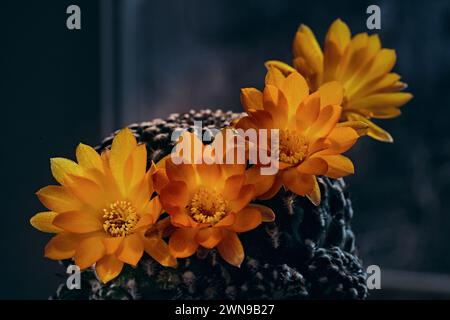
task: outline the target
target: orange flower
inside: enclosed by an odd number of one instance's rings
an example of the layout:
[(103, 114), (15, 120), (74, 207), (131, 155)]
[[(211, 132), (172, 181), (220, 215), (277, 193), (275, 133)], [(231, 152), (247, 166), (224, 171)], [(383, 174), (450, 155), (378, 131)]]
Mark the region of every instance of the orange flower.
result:
[(398, 92), (406, 88), (405, 84), (401, 82), (398, 74), (390, 72), (396, 63), (396, 55), (394, 50), (382, 48), (378, 35), (369, 35), (364, 32), (351, 37), (351, 33), (347, 25), (338, 18), (330, 27), (326, 36), (323, 52), (310, 28), (304, 25), (300, 26), (293, 41), (294, 68), (280, 61), (268, 61), (265, 66), (278, 68), (286, 75), (295, 70), (301, 73), (306, 79), (312, 91), (316, 90), (324, 83), (335, 80), (340, 82), (344, 88), (343, 111), (341, 115), (342, 120), (356, 120), (365, 122), (369, 126), (368, 135), (377, 140), (388, 142), (393, 142), (391, 135), (371, 121), (370, 118), (381, 119), (390, 119), (398, 116), (402, 113), (399, 108), (408, 102), (413, 96), (409, 93)]
[[(273, 221), (275, 215), (269, 208), (259, 205), (248, 204), (254, 198), (255, 186), (245, 182), (245, 164), (216, 164), (211, 158), (199, 164), (187, 163), (176, 164), (170, 155), (158, 164), (159, 168), (155, 176), (155, 180), (163, 181), (164, 186), (160, 192), (160, 197), (163, 208), (169, 213), (172, 225), (176, 227), (169, 240), (169, 249), (173, 256), (181, 258), (188, 257), (195, 253), (200, 246), (209, 249), (216, 248), (224, 260), (235, 266), (240, 266), (244, 258), (244, 250), (237, 233), (245, 232), (255, 228), (263, 221)], [(192, 160), (199, 154), (204, 153), (205, 147), (194, 134), (185, 133), (182, 140), (191, 139), (192, 145), (199, 144), (202, 148), (188, 157)], [(214, 151), (214, 143), (211, 150)]]
[(247, 180), (258, 186), (257, 195), (264, 200), (270, 198), (278, 192), (282, 185), (296, 194), (306, 196), (317, 206), (320, 202), (320, 190), (316, 179), (316, 175), (325, 175), (332, 178), (337, 178), (345, 176), (354, 172), (353, 164), (349, 159), (341, 154), (346, 151), (355, 143), (359, 136), (355, 128), (363, 130), (365, 125), (358, 122), (338, 123), (342, 109), (340, 105), (343, 97), (343, 90), (339, 82), (330, 82), (323, 85), (314, 93), (310, 95), (307, 82), (298, 72), (293, 71), (286, 77), (277, 68), (269, 68), (266, 78), (266, 85), (263, 92), (253, 88), (242, 89), (241, 99), (248, 116), (241, 118), (236, 124), (236, 128), (247, 129), (279, 129), (279, 170), (276, 176), (260, 176), (258, 166), (253, 167), (247, 174)]
[(50, 211), (38, 213), (29, 221), (37, 230), (56, 234), (45, 247), (45, 256), (56, 260), (74, 258), (76, 264), (83, 269), (95, 264), (96, 274), (105, 283), (119, 275), (125, 263), (135, 266), (145, 251), (164, 266), (176, 266), (176, 259), (170, 255), (167, 244), (158, 236), (145, 237), (145, 232), (154, 225), (161, 213), (161, 206), (158, 197), (151, 199), (153, 188), (150, 170), (146, 173), (147, 154), (145, 145), (137, 145), (136, 140), (129, 129), (122, 129), (114, 139), (111, 150), (107, 150), (100, 155), (91, 147), (81, 144), (77, 147), (76, 154), (78, 163), (62, 158), (51, 158), (51, 168), (53, 176), (61, 185), (47, 186), (36, 192), (39, 199)]

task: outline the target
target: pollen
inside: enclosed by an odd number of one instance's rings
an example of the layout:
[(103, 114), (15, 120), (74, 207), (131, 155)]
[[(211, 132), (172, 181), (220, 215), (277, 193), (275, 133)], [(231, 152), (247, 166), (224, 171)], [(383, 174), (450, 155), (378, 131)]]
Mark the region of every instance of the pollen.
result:
[(109, 207), (103, 209), (103, 215), (104, 221), (103, 226), (104, 230), (114, 237), (126, 236), (132, 233), (134, 227), (137, 223), (139, 219), (135, 209), (129, 201), (117, 201), (110, 204)]
[(200, 223), (215, 224), (221, 220), (227, 214), (227, 210), (228, 204), (221, 194), (213, 190), (209, 190), (205, 188), (200, 188), (194, 195), (191, 200), (187, 208), (191, 216), (195, 221)]
[(308, 150), (308, 145), (306, 140), (303, 136), (298, 134), (294, 131), (288, 130), (280, 130), (279, 142), (280, 146), (280, 161), (294, 165), (298, 164), (306, 158)]

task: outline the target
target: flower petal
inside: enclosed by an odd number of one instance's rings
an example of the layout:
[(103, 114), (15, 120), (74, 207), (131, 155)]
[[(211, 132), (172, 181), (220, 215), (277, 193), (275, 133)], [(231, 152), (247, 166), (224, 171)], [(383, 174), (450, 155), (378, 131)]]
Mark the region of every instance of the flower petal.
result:
[(156, 236), (152, 236), (154, 237), (149, 237), (144, 239), (144, 248), (147, 253), (154, 259), (163, 266), (168, 267), (177, 267), (177, 262), (176, 258), (171, 255), (170, 252), (169, 247), (166, 242)]
[[(100, 214), (102, 209), (107, 206), (108, 202), (105, 194), (100, 186), (91, 180), (83, 177), (74, 176), (69, 174), (70, 183), (66, 183), (65, 188), (72, 194), (81, 202), (86, 205), (95, 209)], [(110, 201), (113, 199), (109, 199)]]
[(217, 184), (220, 184), (221, 180), (221, 173), (220, 166), (217, 164), (209, 164), (204, 163), (196, 165), (196, 167), (197, 171), (200, 178), (202, 187), (205, 187), (213, 189), (215, 188), (219, 189), (223, 189)]
[(80, 201), (67, 191), (66, 187), (58, 186), (54, 186), (50, 185), (52, 186), (47, 186), (39, 190), (36, 194), (43, 205), (49, 209), (56, 212), (72, 211), (76, 210), (80, 210), (83, 206)]
[(299, 195), (303, 196), (308, 193), (313, 189), (313, 176), (300, 173), (294, 167), (283, 172), (282, 178), (283, 184), (286, 188), (295, 193)]
[(197, 233), (197, 229), (187, 228), (182, 228), (175, 231), (171, 236), (169, 240), (169, 246), (170, 252), (174, 257), (179, 258), (185, 258), (190, 256), (195, 253), (199, 245), (195, 239)]
[(241, 103), (244, 108), (245, 111), (247, 112), (252, 109), (255, 110), (262, 110), (263, 108), (263, 99), (262, 92), (254, 88), (244, 88), (242, 89), (241, 90)]
[(119, 188), (124, 195), (126, 190), (125, 175), (125, 166), (128, 159), (137, 146), (136, 138), (133, 135), (130, 129), (124, 128), (116, 135), (113, 141), (110, 153), (109, 159), (109, 163), (111, 170), (113, 176)]
[(342, 155), (329, 155), (320, 157), (327, 162), (328, 166), (328, 170), (326, 176), (333, 178), (340, 178), (354, 173), (354, 168), (353, 164), (350, 159)]
[(330, 132), (336, 125), (340, 117), (342, 108), (336, 105), (329, 105), (321, 109), (318, 117), (309, 130), (308, 134), (311, 139), (316, 139), (321, 138), (327, 136)]
[(226, 200), (232, 200), (236, 199), (239, 195), (239, 193), (245, 180), (245, 176), (243, 175), (235, 175), (226, 179), (224, 189), (222, 194)]
[(265, 84), (267, 85), (271, 85), (278, 88), (281, 88), (284, 82), (285, 78), (285, 77), (281, 71), (277, 68), (273, 68), (269, 67), (266, 74), (265, 79)]
[(135, 233), (125, 237), (122, 244), (117, 253), (117, 258), (125, 263), (127, 263), (134, 266), (137, 265), (143, 254), (144, 248), (143, 240), (140, 235)]
[(324, 50), (324, 81), (328, 81), (336, 79), (336, 71), (337, 67), (346, 48), (350, 42), (351, 37), (351, 33), (348, 27), (341, 19), (338, 19), (333, 22), (328, 31), (325, 39)]
[(348, 104), (348, 108), (357, 109), (362, 109), (369, 110), (375, 113), (378, 108), (396, 108), (402, 106), (412, 99), (412, 94), (403, 92), (397, 92), (393, 93), (379, 93), (367, 96), (362, 98), (355, 101), (350, 101)]
[(324, 84), (320, 86), (318, 90), (320, 95), (320, 102), (321, 108), (322, 108), (328, 105), (341, 105), (344, 95), (344, 90), (340, 82), (336, 81), (332, 81)]
[(207, 227), (199, 230), (196, 236), (196, 241), (202, 246), (206, 248), (211, 249), (213, 248), (222, 240), (223, 236), (223, 232), (222, 228), (211, 227)]
[(42, 232), (53, 233), (58, 233), (63, 231), (63, 230), (53, 225), (53, 223), (52, 223), (54, 219), (58, 214), (55, 212), (50, 211), (46, 212), (42, 212), (38, 213), (35, 215), (30, 219), (30, 223), (33, 227)]
[(239, 268), (244, 259), (244, 250), (242, 244), (239, 239), (236, 233), (231, 231), (224, 231), (225, 235), (221, 242), (216, 246), (222, 258), (230, 264)]
[(297, 108), (302, 101), (308, 96), (309, 92), (309, 88), (305, 78), (296, 71), (288, 75), (285, 80), (282, 84), (281, 89), (288, 101), (289, 107), (289, 113), (295, 115)]
[(317, 84), (320, 79), (322, 75), (323, 67), (323, 54), (314, 34), (310, 28), (305, 25), (301, 25), (298, 30), (295, 37), (293, 44), (293, 52), (294, 58), (303, 58), (313, 71), (316, 78), (312, 81), (313, 86)]
[(103, 172), (103, 164), (102, 160), (100, 156), (95, 149), (87, 145), (80, 143), (76, 149), (76, 156), (78, 164), (84, 169), (86, 170), (93, 169)]
[(280, 173), (276, 175), (275, 180), (273, 184), (268, 191), (258, 196), (258, 199), (262, 200), (266, 200), (270, 199), (276, 195), (279, 191), (282, 185), (282, 173)]
[(76, 233), (87, 233), (102, 230), (102, 222), (95, 216), (89, 213), (82, 211), (70, 211), (68, 212), (64, 212), (59, 214), (54, 218), (53, 223), (55, 226), (60, 228), (66, 231)]
[(309, 128), (317, 119), (319, 115), (320, 111), (320, 98), (319, 94), (315, 93), (307, 98), (301, 103), (297, 109), (296, 114), (296, 124), (298, 132), (302, 132)]
[(253, 207), (248, 206), (236, 214), (236, 219), (231, 227), (233, 231), (238, 232), (245, 232), (254, 229), (262, 223), (262, 217), (260, 211)]
[(187, 185), (183, 182), (179, 181), (170, 181), (161, 191), (160, 196), (160, 200), (164, 208), (167, 210), (167, 207), (175, 207), (185, 208), (189, 201), (189, 196), (188, 189)]
[(321, 155), (328, 155), (339, 154), (345, 152), (351, 148), (355, 143), (359, 137), (357, 133), (353, 128), (347, 127), (335, 127), (328, 136), (328, 140), (331, 144), (326, 149), (319, 152), (313, 155), (313, 157)]
[(51, 168), (52, 174), (56, 180), (62, 185), (64, 185), (68, 179), (67, 175), (70, 174), (76, 176), (83, 176), (84, 174), (83, 169), (75, 162), (71, 160), (63, 158), (53, 158), (49, 160), (51, 161)]
[(279, 70), (286, 76), (293, 72), (296, 72), (296, 69), (285, 63), (281, 61), (274, 60), (270, 60), (265, 62), (265, 66), (267, 69), (268, 70), (271, 68), (275, 68)]
[(108, 255), (115, 253), (118, 249), (122, 243), (124, 239), (124, 237), (105, 237), (104, 236), (103, 241), (105, 248), (105, 254)]
[(253, 185), (245, 185), (240, 189), (239, 193), (239, 197), (237, 199), (230, 201), (230, 210), (235, 213), (240, 211), (241, 210), (254, 198), (255, 194), (255, 186)]
[(236, 217), (234, 212), (230, 212), (223, 218), (218, 222), (215, 225), (215, 227), (226, 227), (231, 226), (234, 222), (236, 218)]
[(95, 236), (93, 237), (89, 237), (81, 241), (76, 248), (76, 251), (74, 257), (76, 265), (81, 269), (85, 269), (92, 265), (103, 257), (105, 253), (105, 247), (102, 240), (103, 237), (99, 236)]
[(267, 192), (273, 185), (276, 179), (276, 175), (262, 175), (260, 171), (262, 169), (256, 165), (245, 171), (245, 184), (251, 184), (255, 186), (255, 198)]
[(96, 273), (98, 277), (104, 284), (112, 280), (118, 276), (122, 270), (124, 263), (115, 257), (115, 255), (106, 255), (96, 263), (95, 268)]
[(367, 135), (377, 140), (384, 142), (388, 142), (392, 143), (394, 141), (392, 137), (388, 132), (381, 128), (371, 121), (356, 113), (354, 113), (346, 112), (346, 117), (350, 120), (354, 120), (361, 121), (367, 124), (369, 128), (368, 127)]
[(55, 260), (59, 260), (72, 258), (74, 256), (76, 247), (79, 243), (78, 238), (74, 235), (66, 232), (62, 232), (52, 237), (45, 247), (45, 257)]
[(297, 171), (303, 174), (312, 175), (323, 175), (327, 173), (328, 167), (327, 162), (319, 158), (309, 158), (296, 167)]
[(273, 210), (267, 206), (262, 205), (258, 204), (249, 204), (247, 207), (253, 208), (259, 211), (261, 215), (262, 221), (263, 222), (273, 222), (275, 219), (275, 214)]
[(320, 205), (321, 199), (321, 193), (319, 185), (316, 177), (313, 177), (313, 187), (312, 191), (306, 194), (306, 195), (311, 202), (316, 206)]

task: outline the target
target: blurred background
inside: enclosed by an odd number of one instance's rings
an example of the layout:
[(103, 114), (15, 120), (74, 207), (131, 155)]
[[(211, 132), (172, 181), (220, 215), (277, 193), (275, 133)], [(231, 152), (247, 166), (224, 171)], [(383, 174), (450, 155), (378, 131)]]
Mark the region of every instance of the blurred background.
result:
[[(321, 43), (331, 22), (339, 17), (348, 23), (353, 33), (366, 32), (367, 6), (374, 4), (381, 6), (381, 29), (379, 33), (384, 47), (396, 49), (398, 60), (395, 69), (409, 85), (408, 91), (414, 94), (414, 99), (402, 109), (403, 116), (381, 123), (393, 136), (396, 143), (388, 145), (365, 138), (350, 153), (356, 166), (357, 173), (348, 179), (355, 210), (353, 224), (360, 256), (366, 266), (374, 264), (381, 266), (382, 290), (371, 290), (372, 298), (450, 298), (450, 213), (446, 202), (450, 194), (450, 90), (450, 4), (448, 0), (418, 1), (307, 1), (245, 0), (239, 1), (173, 0), (167, 1), (121, 0), (81, 1), (2, 1), (0, 5), (1, 54), (0, 101), (3, 121), (1, 151), (1, 195), (3, 212), (0, 235), (1, 263), (0, 299), (46, 299), (66, 277), (58, 263), (44, 258), (43, 249), (50, 236), (32, 229), (27, 220), (43, 208), (33, 193), (52, 182), (48, 158), (58, 156), (73, 158), (76, 145), (80, 142), (95, 145), (110, 132), (125, 125), (192, 109), (207, 108), (240, 111), (239, 88), (250, 86), (262, 88), (265, 71), (263, 64), (268, 59), (291, 61), (291, 43), (298, 25), (303, 22), (312, 28)], [(81, 30), (67, 30), (66, 25), (66, 7), (76, 3), (81, 9)]]

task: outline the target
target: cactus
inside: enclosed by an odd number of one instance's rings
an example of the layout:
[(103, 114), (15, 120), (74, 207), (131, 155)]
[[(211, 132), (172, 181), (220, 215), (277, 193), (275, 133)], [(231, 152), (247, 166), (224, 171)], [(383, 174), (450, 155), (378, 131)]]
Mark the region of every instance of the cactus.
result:
[[(179, 267), (175, 269), (161, 267), (149, 257), (143, 258), (136, 268), (129, 267), (116, 279), (104, 286), (96, 278), (92, 268), (82, 272), (82, 289), (69, 291), (63, 284), (52, 298), (57, 299), (271, 299), (361, 299), (367, 298), (366, 276), (360, 261), (356, 256), (355, 239), (350, 224), (353, 215), (353, 211), (346, 184), (343, 179), (331, 179), (321, 176), (319, 180), (322, 196), (321, 206), (315, 207), (309, 200), (282, 189), (275, 197), (262, 203), (272, 208), (276, 214), (276, 220), (240, 236), (247, 254), (241, 268), (236, 268), (222, 261), (214, 250), (199, 251), (196, 256), (186, 259), (180, 259)], [(193, 130), (194, 121), (202, 121), (203, 130), (218, 129), (228, 125), (241, 114), (231, 112), (205, 110), (193, 111), (187, 113), (170, 115), (166, 120), (156, 119), (152, 121), (129, 125), (139, 143), (146, 143), (148, 154), (148, 165), (152, 160), (156, 162), (171, 152), (175, 143), (171, 140), (171, 133), (178, 128)], [(98, 152), (110, 147), (114, 134), (105, 139), (97, 148)]]

